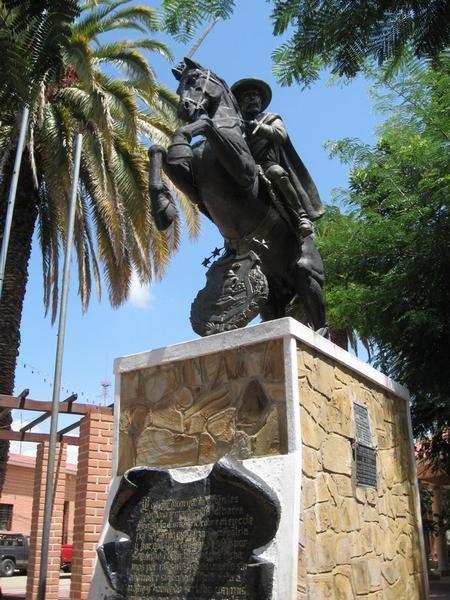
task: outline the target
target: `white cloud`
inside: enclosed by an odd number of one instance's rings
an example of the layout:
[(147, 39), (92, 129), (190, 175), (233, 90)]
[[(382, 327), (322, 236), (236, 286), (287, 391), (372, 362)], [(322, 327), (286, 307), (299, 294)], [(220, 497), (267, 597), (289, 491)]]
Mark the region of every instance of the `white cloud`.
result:
[(154, 300), (154, 296), (150, 292), (149, 285), (142, 285), (139, 281), (138, 276), (134, 270), (132, 273), (131, 280), (129, 296), (129, 300), (132, 305), (138, 308), (145, 309), (150, 307)]

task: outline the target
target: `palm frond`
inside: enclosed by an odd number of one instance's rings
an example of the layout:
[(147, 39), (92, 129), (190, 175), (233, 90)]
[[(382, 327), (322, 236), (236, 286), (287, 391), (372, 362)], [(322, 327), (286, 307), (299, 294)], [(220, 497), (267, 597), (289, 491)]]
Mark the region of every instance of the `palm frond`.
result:
[(121, 9), (114, 12), (110, 11), (103, 15), (106, 10), (102, 11), (102, 15), (90, 29), (84, 29), (80, 30), (84, 35), (90, 39), (94, 39), (101, 34), (118, 29), (125, 30), (133, 30), (142, 33), (160, 31), (160, 26), (159, 19), (155, 10), (149, 7), (141, 5), (133, 5), (133, 6)]
[(86, 311), (89, 303), (92, 282), (91, 278), (90, 261), (90, 249), (86, 235), (86, 224), (88, 216), (87, 201), (87, 196), (83, 192), (83, 186), (80, 184), (77, 199), (77, 206), (74, 233), (74, 243), (76, 252), (78, 269), (78, 293), (80, 297), (83, 311)]
[(132, 88), (131, 91), (125, 82), (115, 79), (110, 79), (102, 76), (98, 78), (101, 87), (111, 120), (111, 128), (110, 135), (112, 135), (112, 130), (120, 129), (129, 140), (131, 145), (137, 142), (137, 121), (139, 113), (136, 100)]
[(123, 44), (111, 44), (104, 46), (94, 52), (94, 56), (96, 64), (103, 64), (119, 66), (127, 76), (142, 80), (148, 83), (154, 83), (154, 74), (145, 58), (136, 50), (132, 48), (128, 48)]
[[(0, 74), (0, 103), (6, 96), (6, 90), (26, 88), (26, 70), (39, 59), (45, 73), (33, 95), (28, 146), (39, 195), (38, 232), (41, 249), (44, 286), (44, 305), (54, 321), (57, 314), (61, 255), (60, 248), (66, 239), (68, 208), (71, 184), (73, 141), (78, 130), (84, 131), (74, 242), (78, 267), (79, 293), (83, 310), (87, 309), (94, 283), (101, 297), (101, 279), (105, 278), (111, 303), (116, 307), (127, 298), (132, 269), (144, 283), (162, 276), (174, 251), (179, 247), (182, 226), (178, 217), (168, 232), (159, 232), (152, 221), (148, 191), (148, 161), (144, 141), (151, 140), (167, 144), (179, 123), (176, 113), (178, 98), (158, 82), (151, 66), (143, 55), (155, 52), (170, 60), (172, 56), (165, 44), (148, 36), (149, 31), (158, 30), (159, 24), (157, 12), (145, 6), (132, 5), (130, 0), (89, 0), (80, 5), (81, 17), (64, 32), (64, 47), (59, 49), (58, 69), (49, 70), (47, 49), (52, 47), (53, 15), (38, 22), (39, 12), (37, 5), (51, 0), (34, 3), (30, 0), (23, 1), (31, 10), (28, 23), (23, 11), (14, 12), (13, 28), (4, 27), (4, 2), (0, 0), (0, 52), (16, 67)], [(7, 158), (16, 138), (16, 98), (2, 115), (0, 123), (0, 152)], [(199, 221), (198, 210), (185, 198), (178, 196), (190, 236), (198, 233)], [(131, 29), (143, 33), (142, 39), (101, 42), (103, 33), (119, 29)], [(54, 0), (55, 10), (64, 0)], [(23, 48), (34, 48), (28, 57)], [(112, 66), (116, 69), (119, 77), (113, 75)], [(33, 38), (37, 43), (37, 50), (32, 46)], [(41, 49), (45, 56), (38, 55)]]
[(96, 37), (102, 30), (102, 21), (118, 7), (128, 3), (131, 0), (116, 0), (112, 2), (88, 2), (80, 6), (81, 16), (72, 26), (72, 33), (76, 35), (78, 34), (90, 40)]

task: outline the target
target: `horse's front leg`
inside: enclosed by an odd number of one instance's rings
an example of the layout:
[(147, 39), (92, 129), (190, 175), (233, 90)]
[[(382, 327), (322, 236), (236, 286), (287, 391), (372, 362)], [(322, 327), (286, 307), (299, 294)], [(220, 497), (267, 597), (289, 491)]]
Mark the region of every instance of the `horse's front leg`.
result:
[(181, 126), (173, 134), (167, 153), (167, 165), (179, 165), (185, 169), (189, 166), (193, 156), (191, 145), (192, 138), (198, 135), (203, 135), (207, 125), (204, 119), (202, 119), (190, 124)]
[(148, 152), (150, 160), (149, 181), (149, 191), (151, 202), (152, 213), (156, 226), (161, 230), (167, 229), (171, 224), (176, 216), (177, 210), (173, 194), (165, 183), (162, 177), (162, 170), (178, 190), (188, 197), (193, 204), (199, 204), (198, 192), (193, 183), (193, 179), (191, 171), (191, 161), (187, 158), (180, 160), (171, 162), (167, 159), (171, 149), (170, 145), (168, 151), (162, 146), (155, 145), (150, 148)]
[(216, 127), (214, 121), (208, 117), (202, 117), (193, 123), (180, 127), (175, 133), (168, 151), (167, 163), (176, 164), (188, 160), (192, 157), (192, 150), (190, 146), (192, 138), (198, 135), (204, 135), (218, 161), (237, 184), (243, 187), (249, 187), (254, 183), (257, 176), (257, 166), (243, 138), (241, 131), (237, 126), (233, 127), (221, 128)]
[(162, 178), (162, 171), (166, 158), (166, 151), (162, 146), (154, 145), (149, 149), (148, 153), (150, 161), (149, 170), (149, 193), (151, 201), (151, 212), (156, 225), (159, 230), (165, 230), (171, 225), (176, 215), (177, 211), (174, 199), (172, 194)]

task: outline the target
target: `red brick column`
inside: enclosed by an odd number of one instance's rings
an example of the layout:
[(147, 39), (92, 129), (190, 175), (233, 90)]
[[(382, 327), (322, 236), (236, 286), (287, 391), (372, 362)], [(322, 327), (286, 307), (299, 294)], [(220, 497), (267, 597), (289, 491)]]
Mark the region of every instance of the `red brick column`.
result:
[[(38, 591), (39, 575), (45, 500), (45, 491), (48, 461), (48, 442), (39, 444), (37, 452), (33, 496), (32, 519), (27, 580), (27, 591), (26, 596), (27, 600), (36, 600)], [(46, 600), (58, 600), (60, 564), (65, 489), (66, 445), (58, 443), (56, 447), (53, 504), (49, 543), (48, 567), (47, 574), (46, 592), (45, 596)]]
[(71, 586), (70, 596), (71, 600), (87, 600), (96, 557), (96, 550), (103, 524), (104, 512), (111, 475), (113, 420), (112, 414), (103, 414), (99, 412), (91, 412), (82, 419), (80, 425), (80, 439), (77, 476), (73, 540), (73, 554)]

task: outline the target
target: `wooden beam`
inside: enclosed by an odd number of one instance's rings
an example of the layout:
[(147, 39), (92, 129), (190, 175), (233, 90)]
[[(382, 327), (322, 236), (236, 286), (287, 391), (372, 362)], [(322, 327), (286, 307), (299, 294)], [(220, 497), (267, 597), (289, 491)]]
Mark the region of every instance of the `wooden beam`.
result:
[(76, 421), (76, 422), (70, 425), (59, 431), (58, 432), (58, 436), (62, 436), (71, 431), (79, 427), (80, 425), (80, 421)]
[[(20, 441), (31, 442), (49, 442), (49, 434), (41, 433), (24, 433), (8, 430), (0, 429), (0, 440)], [(79, 438), (72, 436), (62, 436), (62, 439), (60, 441), (69, 445), (79, 446)]]
[(18, 398), (20, 406), (21, 409), (28, 395), (30, 390), (27, 388), (26, 388), (18, 395), (17, 399)]
[[(28, 399), (22, 400), (17, 397), (4, 395), (0, 395), (0, 409), (20, 409), (41, 412), (51, 412), (52, 404), (51, 402)], [(80, 404), (65, 404), (61, 403), (59, 409), (59, 413), (70, 414), (77, 414), (84, 415), (93, 412), (97, 412), (103, 414), (112, 414), (112, 408), (98, 405)]]
[[(38, 417), (20, 429), (20, 432), (25, 432), (32, 429), (34, 427), (42, 422), (51, 416), (51, 413), (47, 412), (46, 413)], [(77, 398), (77, 394), (73, 394), (64, 400), (63, 400), (61, 404), (65, 403), (69, 403), (70, 406)]]

